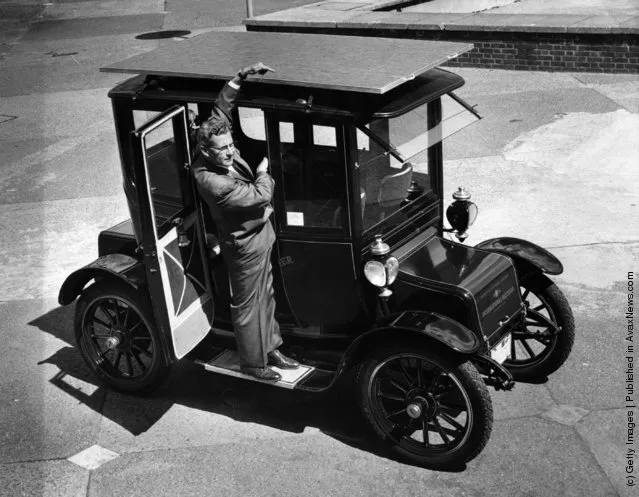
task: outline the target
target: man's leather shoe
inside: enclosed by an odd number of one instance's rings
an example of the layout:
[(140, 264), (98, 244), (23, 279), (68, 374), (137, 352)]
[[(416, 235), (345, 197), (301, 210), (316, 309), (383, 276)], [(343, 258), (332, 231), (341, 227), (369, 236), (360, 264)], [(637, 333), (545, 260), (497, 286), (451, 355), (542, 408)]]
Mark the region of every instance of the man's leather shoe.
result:
[(281, 379), (281, 375), (275, 371), (267, 367), (263, 368), (255, 367), (246, 367), (242, 366), (240, 369), (242, 373), (249, 375), (261, 380), (272, 381), (278, 381)]
[(292, 359), (287, 357), (278, 350), (276, 349), (268, 354), (268, 364), (275, 366), (282, 369), (295, 369), (299, 367), (300, 363)]

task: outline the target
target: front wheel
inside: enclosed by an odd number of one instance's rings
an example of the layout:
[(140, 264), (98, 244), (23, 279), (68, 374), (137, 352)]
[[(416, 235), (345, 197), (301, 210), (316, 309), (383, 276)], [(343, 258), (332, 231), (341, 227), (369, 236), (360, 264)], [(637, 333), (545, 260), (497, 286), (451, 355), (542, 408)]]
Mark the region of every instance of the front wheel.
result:
[(105, 280), (94, 284), (84, 291), (76, 304), (75, 319), (75, 336), (81, 355), (88, 366), (104, 384), (117, 390), (128, 393), (148, 391), (158, 385), (168, 373), (170, 366), (163, 353), (159, 334), (154, 325), (153, 315), (147, 300), (141, 293), (135, 291), (123, 282)]
[(491, 434), (493, 419), (492, 405), (488, 391), (478, 372), (470, 362), (460, 359), (442, 347), (436, 346), (422, 347), (397, 346), (384, 350), (379, 350), (361, 364), (357, 377), (358, 399), (360, 408), (367, 422), (374, 431), (400, 458), (421, 466), (436, 469), (460, 467), (477, 456), (484, 448)]
[(545, 378), (561, 367), (571, 352), (575, 336), (574, 317), (568, 301), (556, 285), (548, 278), (540, 274), (524, 280), (520, 283), (522, 300), (526, 306), (526, 318), (519, 328), (514, 330), (512, 334), (511, 357), (503, 363), (517, 381), (533, 381)]

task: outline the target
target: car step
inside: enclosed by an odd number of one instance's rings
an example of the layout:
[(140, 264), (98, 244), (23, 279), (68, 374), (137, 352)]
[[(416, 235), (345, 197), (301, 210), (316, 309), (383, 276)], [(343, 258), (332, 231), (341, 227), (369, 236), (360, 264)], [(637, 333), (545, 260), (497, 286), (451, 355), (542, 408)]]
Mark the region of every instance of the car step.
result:
[(225, 350), (207, 362), (198, 359), (194, 362), (203, 366), (206, 370), (251, 381), (270, 384), (281, 388), (294, 389), (301, 382), (316, 372), (316, 368), (310, 366), (302, 365), (296, 369), (281, 369), (273, 366), (269, 366), (281, 375), (281, 380), (275, 382), (258, 379), (252, 376), (245, 374), (240, 371), (239, 357), (236, 350)]

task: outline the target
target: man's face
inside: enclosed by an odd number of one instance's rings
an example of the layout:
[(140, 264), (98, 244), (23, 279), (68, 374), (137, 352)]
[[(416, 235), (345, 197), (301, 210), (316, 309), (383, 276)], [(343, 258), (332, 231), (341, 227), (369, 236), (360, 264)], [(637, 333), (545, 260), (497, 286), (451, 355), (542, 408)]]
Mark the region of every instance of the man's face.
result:
[(233, 166), (233, 158), (235, 150), (231, 133), (227, 133), (219, 135), (214, 135), (210, 136), (212, 144), (208, 148), (209, 154), (216, 164), (228, 167)]

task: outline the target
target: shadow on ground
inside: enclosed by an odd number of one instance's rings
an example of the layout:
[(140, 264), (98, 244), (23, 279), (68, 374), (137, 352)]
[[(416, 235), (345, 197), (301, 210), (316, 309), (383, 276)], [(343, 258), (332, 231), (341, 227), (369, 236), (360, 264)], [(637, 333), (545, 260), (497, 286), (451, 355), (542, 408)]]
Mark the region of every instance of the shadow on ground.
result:
[[(326, 392), (314, 393), (295, 391), (271, 387), (209, 372), (191, 362), (183, 360), (175, 364), (166, 381), (152, 393), (145, 396), (126, 395), (103, 387), (85, 364), (75, 344), (72, 327), (74, 305), (57, 308), (29, 323), (69, 344), (38, 364), (52, 364), (60, 370), (49, 382), (53, 385), (136, 436), (148, 431), (175, 404), (231, 418), (240, 422), (254, 423), (293, 433), (301, 433), (308, 427), (314, 427), (331, 437), (347, 445), (386, 458), (397, 460), (365, 427), (355, 403), (352, 390), (342, 382)], [(78, 388), (76, 379), (98, 388)]]

